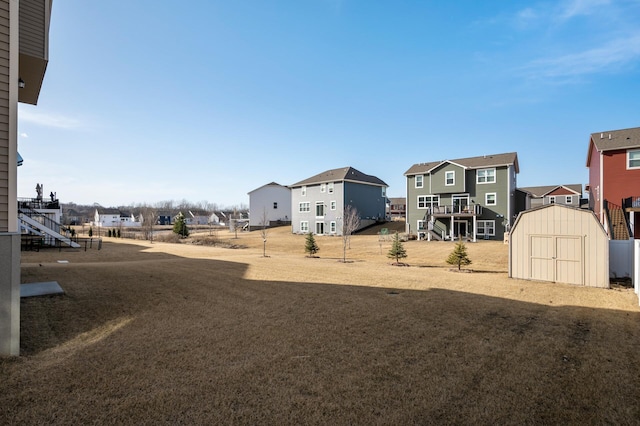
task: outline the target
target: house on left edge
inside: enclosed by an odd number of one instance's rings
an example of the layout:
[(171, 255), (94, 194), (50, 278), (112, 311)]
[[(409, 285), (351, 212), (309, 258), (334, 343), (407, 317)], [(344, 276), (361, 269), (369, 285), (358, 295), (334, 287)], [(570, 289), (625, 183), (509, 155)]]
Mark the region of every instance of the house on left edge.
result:
[(20, 345), (20, 247), (21, 237), (18, 227), (17, 168), (18, 164), (17, 143), (17, 131), (18, 101), (36, 106), (42, 85), (49, 57), (49, 29), (52, 0), (0, 0), (0, 49), (3, 53), (0, 63), (0, 223), (0, 303), (0, 355), (19, 355)]

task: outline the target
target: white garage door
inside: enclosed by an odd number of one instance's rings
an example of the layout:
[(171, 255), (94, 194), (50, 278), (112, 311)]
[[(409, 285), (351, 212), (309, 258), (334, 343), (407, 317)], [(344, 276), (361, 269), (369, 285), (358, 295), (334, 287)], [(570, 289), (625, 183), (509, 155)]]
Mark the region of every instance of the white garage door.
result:
[(579, 236), (530, 235), (530, 278), (537, 280), (567, 283), (584, 285), (583, 273), (584, 269), (583, 258), (583, 239)]

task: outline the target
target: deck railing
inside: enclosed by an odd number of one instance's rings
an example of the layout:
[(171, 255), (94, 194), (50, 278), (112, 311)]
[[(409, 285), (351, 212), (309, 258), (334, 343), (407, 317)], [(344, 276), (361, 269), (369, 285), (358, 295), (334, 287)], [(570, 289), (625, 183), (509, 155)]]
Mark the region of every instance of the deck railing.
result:
[(634, 197), (630, 197), (623, 199), (622, 207), (626, 209), (629, 208), (640, 208), (640, 196), (632, 196)]
[(435, 206), (428, 208), (428, 215), (469, 215), (473, 216), (482, 214), (482, 206), (475, 204), (469, 205), (445, 205)]

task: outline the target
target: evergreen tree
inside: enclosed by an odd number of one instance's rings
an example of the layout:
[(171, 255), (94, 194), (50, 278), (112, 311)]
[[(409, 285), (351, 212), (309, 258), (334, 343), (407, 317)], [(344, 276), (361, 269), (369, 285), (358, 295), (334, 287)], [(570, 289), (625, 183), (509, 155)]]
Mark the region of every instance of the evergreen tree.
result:
[(88, 236), (91, 237), (92, 237), (93, 233), (92, 227), (90, 227), (88, 232)]
[(119, 228), (117, 231), (117, 238), (121, 238), (121, 231)]
[(173, 228), (173, 232), (179, 235), (184, 238), (188, 236), (189, 235), (189, 231), (186, 224), (186, 221), (183, 214), (179, 213), (176, 217), (175, 222)]
[(112, 234), (111, 229), (108, 229), (108, 237), (111, 238)]
[(309, 232), (306, 237), (305, 246), (305, 251), (307, 254), (308, 252), (310, 257), (313, 257), (319, 250), (319, 248), (315, 240), (313, 232)]
[(406, 258), (407, 254), (405, 249), (399, 236), (398, 232), (396, 232), (393, 241), (392, 246), (387, 255), (388, 258), (395, 259), (397, 265), (400, 259)]
[(449, 256), (446, 261), (448, 263), (452, 265), (457, 265), (459, 271), (462, 265), (469, 265), (473, 262), (468, 258), (466, 247), (463, 242), (458, 242), (455, 247), (453, 251)]

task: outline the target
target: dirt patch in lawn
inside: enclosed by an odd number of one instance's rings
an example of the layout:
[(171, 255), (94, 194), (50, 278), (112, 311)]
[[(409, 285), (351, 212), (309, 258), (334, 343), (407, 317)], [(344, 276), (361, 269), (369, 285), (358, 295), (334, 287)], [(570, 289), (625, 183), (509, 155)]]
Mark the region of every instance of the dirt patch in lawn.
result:
[(21, 357), (0, 359), (0, 424), (66, 423), (217, 424), (376, 424), (451, 423), (466, 424), (635, 423), (640, 416), (640, 315), (637, 298), (631, 289), (607, 290), (507, 279), (507, 247), (501, 243), (484, 241), (467, 245), (474, 273), (450, 273), (446, 258), (453, 248), (453, 243), (406, 241), (408, 268), (392, 267), (386, 255), (392, 242), (379, 242), (375, 235), (354, 236), (344, 264), (341, 238), (318, 237), (318, 259), (306, 258), (304, 237), (279, 228), (268, 233), (265, 258), (260, 232), (234, 234), (223, 232), (218, 236), (247, 248), (238, 250), (189, 244), (136, 243), (106, 238), (102, 250), (23, 253), (22, 282), (59, 281), (66, 295), (23, 300), (21, 306), (22, 330)]

